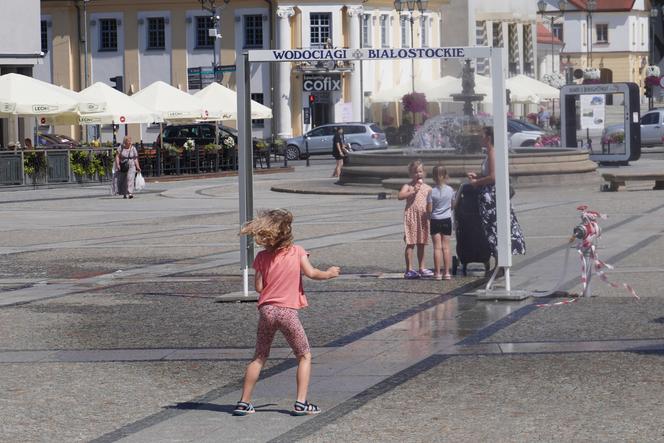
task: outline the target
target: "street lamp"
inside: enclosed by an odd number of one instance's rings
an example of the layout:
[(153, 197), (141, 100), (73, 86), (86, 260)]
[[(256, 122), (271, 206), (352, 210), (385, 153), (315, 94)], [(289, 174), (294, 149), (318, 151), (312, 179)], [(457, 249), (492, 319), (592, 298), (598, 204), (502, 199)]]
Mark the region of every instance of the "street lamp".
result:
[(558, 5), (559, 13), (551, 12), (547, 14), (546, 10), (548, 5), (546, 1), (542, 0), (538, 0), (537, 4), (539, 12), (542, 16), (549, 15), (550, 21), (551, 43), (551, 71), (554, 72), (556, 71), (554, 60), (554, 37), (553, 28), (555, 17), (559, 16), (557, 15), (563, 16), (566, 8), (566, 0), (559, 0)]
[(593, 27), (592, 20), (592, 13), (596, 10), (597, 4), (597, 0), (587, 0), (587, 4), (586, 8), (587, 12), (587, 22), (589, 38), (588, 39), (588, 45), (587, 49), (589, 56), (589, 67), (592, 67), (592, 47), (593, 43), (592, 40), (593, 34), (592, 25)]
[[(405, 4), (409, 13), (410, 31), (410, 41), (411, 47), (414, 47), (413, 31), (414, 21), (413, 12), (417, 10), (422, 16), (427, 9), (429, 0), (394, 0), (394, 9), (400, 14), (404, 9), (404, 4)], [(414, 59), (411, 59), (411, 73), (412, 93), (415, 89)]]
[[(208, 30), (208, 35), (214, 37), (213, 48), (213, 70), (217, 65), (217, 47), (216, 43), (218, 36), (217, 29), (217, 25), (220, 20), (220, 17), (217, 12), (216, 4), (216, 0), (198, 0), (201, 5), (202, 9), (210, 12), (211, 16), (211, 22), (213, 27)], [(222, 6), (222, 10), (231, 0), (223, 0), (224, 5)], [(216, 81), (216, 73), (214, 73), (215, 79)]]
[[(655, 35), (656, 31), (655, 27), (660, 11), (660, 7), (652, 5), (650, 12), (650, 53), (650, 64), (653, 65), (657, 64), (655, 51)], [(664, 12), (664, 6), (663, 9)]]

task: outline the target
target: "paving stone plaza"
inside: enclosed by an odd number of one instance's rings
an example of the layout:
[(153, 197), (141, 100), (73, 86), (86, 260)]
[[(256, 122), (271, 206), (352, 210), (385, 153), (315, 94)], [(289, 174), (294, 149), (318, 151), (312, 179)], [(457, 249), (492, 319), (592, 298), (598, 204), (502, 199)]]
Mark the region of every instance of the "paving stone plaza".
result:
[[(81, 441), (168, 442), (304, 441), (309, 442), (664, 441), (662, 389), (664, 382), (664, 304), (662, 297), (664, 195), (646, 182), (629, 183), (621, 192), (599, 192), (600, 180), (585, 185), (520, 187), (512, 201), (527, 239), (528, 255), (514, 258), (513, 285), (539, 295), (560, 283), (560, 291), (580, 292), (580, 264), (574, 249), (564, 270), (568, 237), (580, 218), (576, 207), (583, 203), (605, 214), (599, 257), (616, 267), (607, 274), (612, 281), (630, 283), (641, 297), (637, 301), (622, 288), (612, 288), (596, 279), (592, 296), (567, 304), (553, 305), (570, 297), (527, 298), (521, 301), (478, 301), (474, 293), (485, 282), (479, 271), (447, 281), (403, 280), (403, 201), (376, 198), (375, 191), (334, 193), (331, 161), (314, 159), (310, 168), (296, 161), (293, 171), (255, 176), (255, 208), (284, 207), (295, 213), (295, 241), (309, 251), (315, 267), (341, 266), (342, 276), (325, 282), (304, 281), (310, 307), (300, 313), (314, 353), (309, 399), (324, 410), (318, 417), (291, 417), (295, 391), (295, 359), (280, 335), (252, 400), (258, 412), (245, 418), (230, 415), (239, 397), (243, 371), (253, 354), (257, 320), (255, 303), (219, 303), (219, 296), (242, 289), (239, 259), (237, 177), (153, 183), (132, 201), (110, 196), (107, 188), (99, 186), (0, 191), (0, 392), (0, 434), (5, 442)], [(272, 192), (272, 188), (322, 192), (316, 194)], [(638, 161), (663, 165), (661, 153)], [(432, 252), (427, 249), (427, 263), (432, 267)]]

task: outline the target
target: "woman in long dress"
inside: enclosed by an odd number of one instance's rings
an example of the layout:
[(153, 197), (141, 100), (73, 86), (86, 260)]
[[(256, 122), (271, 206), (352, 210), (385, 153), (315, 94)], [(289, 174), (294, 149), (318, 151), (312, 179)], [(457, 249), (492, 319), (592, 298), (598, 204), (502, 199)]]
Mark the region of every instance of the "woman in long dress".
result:
[(114, 163), (114, 168), (116, 172), (117, 186), (117, 195), (123, 195), (123, 198), (133, 198), (135, 177), (137, 173), (141, 171), (136, 148), (132, 144), (131, 137), (125, 136), (121, 146), (116, 155)]
[[(479, 211), (486, 236), (491, 248), (491, 252), (492, 256), (497, 257), (497, 221), (495, 187), (495, 155), (493, 127), (483, 127), (483, 145), (486, 146), (486, 157), (482, 163), (481, 172), (478, 174), (471, 172), (467, 174), (470, 184), (474, 187), (479, 189), (478, 197), (479, 199)], [(513, 255), (526, 253), (526, 248), (524, 236), (513, 209), (510, 203), (511, 225), (511, 250)]]

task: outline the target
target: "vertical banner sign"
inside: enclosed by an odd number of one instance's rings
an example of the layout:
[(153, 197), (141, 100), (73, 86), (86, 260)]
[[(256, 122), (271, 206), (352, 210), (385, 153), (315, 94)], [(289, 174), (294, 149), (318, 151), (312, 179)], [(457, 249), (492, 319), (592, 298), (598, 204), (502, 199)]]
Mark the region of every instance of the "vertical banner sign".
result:
[(605, 120), (605, 96), (602, 94), (587, 94), (580, 96), (581, 124), (581, 129), (603, 129)]

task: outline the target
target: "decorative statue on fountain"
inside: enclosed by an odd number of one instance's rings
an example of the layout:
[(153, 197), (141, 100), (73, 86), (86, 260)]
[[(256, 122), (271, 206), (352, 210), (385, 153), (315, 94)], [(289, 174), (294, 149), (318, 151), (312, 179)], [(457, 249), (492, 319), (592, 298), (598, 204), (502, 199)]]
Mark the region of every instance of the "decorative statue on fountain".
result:
[(481, 102), (486, 94), (479, 94), (475, 92), (475, 86), (474, 71), (469, 60), (465, 60), (461, 73), (461, 82), (462, 92), (450, 95), (455, 102), (463, 102), (463, 115), (439, 115), (427, 120), (421, 128), (416, 132), (409, 146), (415, 149), (434, 149), (459, 154), (478, 154), (481, 150), (482, 126), (492, 124), (492, 118), (480, 118), (475, 115), (472, 102)]

